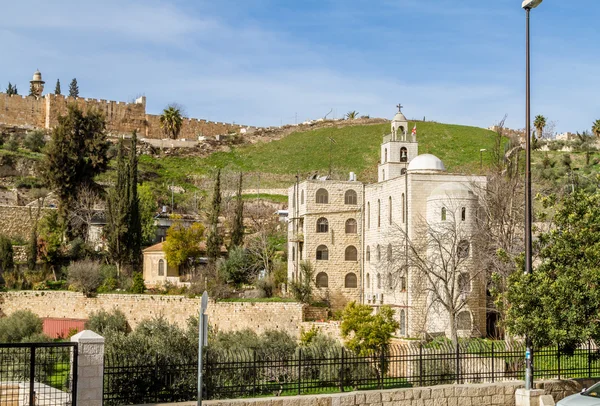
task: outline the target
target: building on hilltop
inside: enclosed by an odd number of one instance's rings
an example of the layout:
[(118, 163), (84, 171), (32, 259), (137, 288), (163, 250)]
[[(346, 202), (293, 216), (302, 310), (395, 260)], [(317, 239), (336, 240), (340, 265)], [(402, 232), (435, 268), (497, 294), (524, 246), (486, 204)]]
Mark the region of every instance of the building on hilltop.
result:
[[(377, 308), (383, 304), (393, 307), (400, 326), (398, 335), (406, 337), (441, 334), (451, 335), (452, 326), (456, 327), (460, 336), (480, 336), (486, 333), (486, 295), (485, 276), (477, 268), (475, 251), (472, 243), (476, 230), (479, 199), (477, 192), (485, 187), (486, 177), (448, 173), (442, 161), (431, 154), (418, 155), (416, 131), (408, 135), (408, 121), (402, 113), (400, 109), (391, 122), (391, 133), (383, 137), (377, 183), (366, 184), (357, 180), (352, 172), (348, 181), (339, 181), (324, 177), (298, 181), (288, 189), (289, 209), (288, 238), (288, 279), (293, 282), (302, 278), (301, 263), (306, 260), (313, 265), (315, 291), (338, 310), (351, 300)], [(454, 313), (450, 318), (448, 307)]]

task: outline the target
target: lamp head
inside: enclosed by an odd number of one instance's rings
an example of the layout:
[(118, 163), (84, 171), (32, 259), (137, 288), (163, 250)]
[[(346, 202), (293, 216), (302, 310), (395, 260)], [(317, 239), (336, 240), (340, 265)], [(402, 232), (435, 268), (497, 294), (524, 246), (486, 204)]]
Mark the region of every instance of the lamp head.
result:
[(522, 3), (522, 8), (531, 10), (531, 9), (535, 8), (541, 4), (543, 0), (524, 0)]

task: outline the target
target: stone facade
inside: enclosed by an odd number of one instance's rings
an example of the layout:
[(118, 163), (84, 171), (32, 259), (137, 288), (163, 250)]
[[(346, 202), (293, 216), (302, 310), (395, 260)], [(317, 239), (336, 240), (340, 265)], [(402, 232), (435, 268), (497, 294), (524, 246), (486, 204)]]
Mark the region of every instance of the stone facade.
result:
[[(462, 336), (480, 336), (486, 333), (485, 281), (475, 265), (476, 253), (470, 243), (475, 232), (479, 202), (477, 191), (486, 185), (486, 177), (447, 173), (442, 162), (431, 154), (418, 155), (417, 134), (407, 135), (408, 122), (399, 111), (391, 122), (392, 133), (383, 137), (378, 183), (364, 184), (355, 180), (352, 173), (349, 181), (340, 181), (323, 178), (298, 182), (288, 189), (289, 208), (288, 241), (288, 278), (295, 281), (301, 276), (299, 269), (302, 261), (310, 261), (315, 267), (315, 286), (336, 310), (350, 301), (357, 301), (377, 307), (387, 304), (395, 308), (400, 327), (399, 336), (418, 337), (425, 333), (451, 335), (450, 318), (446, 310), (436, 305), (430, 283), (425, 283), (423, 271), (408, 266), (409, 247), (416, 247), (422, 257), (441, 258), (443, 252), (457, 252), (459, 243), (464, 247), (465, 257), (460, 259), (460, 266), (451, 271), (455, 276), (454, 280), (436, 282), (455, 285), (464, 284), (460, 299), (458, 334)], [(447, 247), (438, 253), (425, 237), (430, 231), (443, 230), (453, 226), (455, 241), (446, 241)], [(347, 288), (346, 277), (351, 274), (358, 276), (354, 289)], [(354, 255), (347, 255), (349, 247), (354, 247), (359, 251)], [(357, 222), (348, 234), (348, 220)], [(356, 199), (347, 200), (347, 193), (356, 193)], [(323, 249), (327, 249), (327, 257), (323, 258)], [(327, 288), (322, 287), (326, 280)]]
[[(170, 322), (184, 327), (189, 317), (198, 315), (201, 299), (170, 295), (99, 294), (96, 298), (87, 298), (80, 293), (64, 291), (20, 291), (0, 293), (0, 315), (9, 315), (18, 310), (29, 310), (43, 318), (66, 318), (87, 319), (91, 313), (101, 310), (111, 311), (114, 307), (121, 310), (125, 315), (130, 326), (134, 329), (142, 320), (158, 317), (163, 317)], [(285, 331), (295, 337), (299, 336), (301, 328), (308, 329), (311, 325), (303, 323), (303, 304), (289, 302), (259, 303), (245, 302), (210, 302), (207, 311), (210, 324), (220, 331), (234, 331), (248, 328), (258, 333), (273, 329)]]
[[(61, 95), (50, 94), (40, 97), (14, 95), (10, 96), (4, 93), (0, 93), (0, 123), (15, 126), (51, 129), (57, 125), (59, 116), (66, 114), (68, 104), (75, 104), (85, 111), (92, 109), (102, 112), (106, 118), (107, 132), (114, 135), (131, 134), (132, 130), (137, 130), (140, 136), (153, 139), (166, 138), (160, 126), (159, 115), (146, 114), (146, 100), (144, 96), (131, 103), (85, 98), (74, 98)], [(249, 128), (241, 125), (207, 121), (184, 117), (179, 138), (196, 140), (201, 136), (213, 136), (235, 132), (241, 132), (242, 128)]]
[[(18, 206), (0, 206), (0, 230), (2, 230), (2, 234), (11, 238), (19, 238), (25, 241), (29, 240), (31, 232), (35, 224), (36, 207)], [(43, 208), (42, 211), (53, 210), (48, 208)], [(40, 217), (41, 218), (46, 213), (42, 213)]]

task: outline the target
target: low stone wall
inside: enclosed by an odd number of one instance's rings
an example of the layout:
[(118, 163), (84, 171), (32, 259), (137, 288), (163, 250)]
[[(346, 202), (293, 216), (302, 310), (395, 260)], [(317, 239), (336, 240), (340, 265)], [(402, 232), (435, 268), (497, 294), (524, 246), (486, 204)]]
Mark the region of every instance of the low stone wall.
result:
[[(35, 223), (35, 217), (37, 208), (22, 206), (0, 206), (0, 229), (3, 235), (13, 238), (20, 238), (26, 241), (30, 238), (31, 231)], [(44, 208), (43, 210), (45, 211), (53, 209)]]
[[(163, 317), (172, 323), (183, 326), (191, 316), (198, 316), (200, 298), (188, 298), (184, 296), (162, 295), (100, 294), (94, 298), (86, 298), (82, 293), (62, 291), (20, 291), (0, 293), (0, 314), (10, 315), (18, 310), (29, 310), (43, 318), (66, 318), (87, 319), (92, 312), (103, 310), (109, 311), (116, 308), (123, 312), (132, 328), (138, 325), (142, 320), (157, 317)], [(249, 328), (258, 333), (271, 329), (283, 330), (298, 338), (303, 320), (303, 304), (288, 302), (210, 302), (207, 311), (210, 324), (221, 331), (231, 331)]]

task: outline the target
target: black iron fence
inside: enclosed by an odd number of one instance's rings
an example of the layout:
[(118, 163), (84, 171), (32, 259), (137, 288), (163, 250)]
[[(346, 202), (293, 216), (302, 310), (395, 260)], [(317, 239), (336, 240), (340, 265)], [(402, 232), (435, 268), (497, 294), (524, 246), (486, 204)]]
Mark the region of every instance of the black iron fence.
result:
[(31, 343), (9, 344), (1, 343), (0, 348), (0, 406), (17, 404), (27, 406), (33, 406), (37, 404), (69, 405), (76, 406), (77, 374), (77, 343)]
[[(319, 351), (300, 348), (292, 354), (283, 355), (264, 351), (224, 351), (206, 350), (203, 367), (203, 398), (210, 399), (268, 396), (275, 396), (435, 385), (439, 384), (491, 382), (506, 380), (524, 379), (525, 349), (521, 343), (508, 344), (501, 342), (476, 342), (461, 345), (456, 349), (449, 345), (439, 345), (433, 348), (429, 345), (394, 346), (385, 352), (362, 355), (340, 348)], [(157, 357), (149, 357), (142, 360), (131, 361), (124, 358), (106, 356), (104, 370), (104, 405), (112, 405), (188, 401), (196, 398), (197, 360), (192, 359), (181, 362), (175, 362)], [(600, 376), (600, 349), (591, 344), (576, 350), (573, 354), (567, 354), (557, 348), (546, 348), (535, 353), (535, 378), (579, 378)]]

